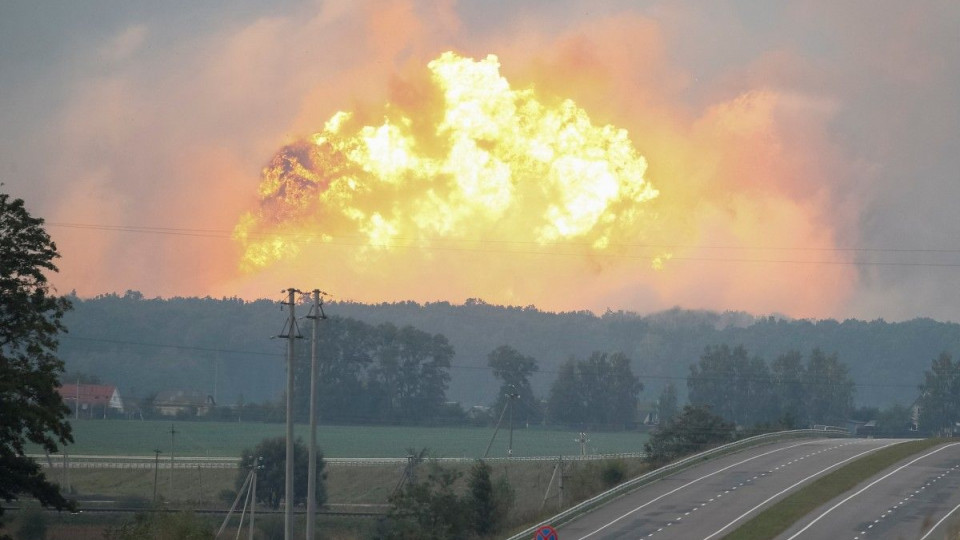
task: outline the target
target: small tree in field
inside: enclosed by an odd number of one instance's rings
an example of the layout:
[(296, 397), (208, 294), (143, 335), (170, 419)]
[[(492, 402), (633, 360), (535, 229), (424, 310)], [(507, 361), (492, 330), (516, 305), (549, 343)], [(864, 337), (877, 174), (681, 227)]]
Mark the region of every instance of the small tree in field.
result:
[[(263, 439), (252, 451), (248, 449), (243, 452), (235, 487), (239, 490), (250, 469), (258, 458), (262, 458), (262, 470), (258, 470), (257, 483), (257, 501), (275, 509), (278, 508), (285, 492), (286, 441), (284, 437)], [(294, 447), (294, 504), (303, 504), (307, 501), (308, 457), (308, 449), (301, 439), (296, 439)], [(316, 500), (318, 507), (326, 502), (325, 465), (322, 454), (318, 451), (316, 469)]]
[(708, 407), (694, 407), (689, 405), (667, 425), (662, 424), (651, 436), (649, 442), (645, 444), (645, 451), (649, 462), (655, 465), (660, 465), (688, 454), (692, 454), (707, 449), (708, 447), (733, 440), (735, 432), (734, 425), (725, 421), (722, 417), (713, 414)]

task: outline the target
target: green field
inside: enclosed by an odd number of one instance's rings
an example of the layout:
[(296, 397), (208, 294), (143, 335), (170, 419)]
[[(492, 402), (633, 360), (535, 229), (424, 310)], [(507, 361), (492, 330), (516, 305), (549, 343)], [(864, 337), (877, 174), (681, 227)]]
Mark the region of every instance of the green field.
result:
[[(171, 425), (176, 430), (175, 441), (176, 456), (239, 456), (243, 448), (251, 448), (264, 438), (282, 436), (285, 429), (284, 424), (118, 420), (72, 420), (75, 443), (68, 448), (71, 454), (92, 454), (152, 456), (155, 448), (168, 455), (171, 447)], [(480, 457), (493, 433), (493, 428), (453, 427), (328, 426), (319, 426), (318, 431), (319, 446), (327, 457), (404, 457), (408, 448), (428, 448), (431, 457)], [(540, 428), (514, 429), (513, 438), (514, 456), (547, 456), (580, 454), (579, 445), (573, 441), (578, 433), (571, 430), (553, 430)], [(648, 434), (635, 432), (611, 432), (607, 433), (588, 433), (588, 453), (640, 452)], [(490, 452), (490, 457), (506, 457), (508, 432), (502, 428)], [(309, 433), (307, 425), (296, 425), (296, 434), (306, 440)]]

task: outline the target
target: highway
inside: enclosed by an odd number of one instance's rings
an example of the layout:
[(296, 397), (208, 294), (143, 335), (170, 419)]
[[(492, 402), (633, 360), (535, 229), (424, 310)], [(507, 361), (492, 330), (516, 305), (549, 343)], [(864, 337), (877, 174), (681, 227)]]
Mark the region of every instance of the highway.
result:
[[(683, 539), (718, 540), (765, 507), (815, 479), (843, 465), (883, 447), (900, 442), (896, 440), (848, 439), (798, 440), (797, 439), (745, 450), (695, 466), (623, 496), (559, 528), (559, 537), (565, 539)], [(811, 536), (811, 538), (841, 538), (837, 536)]]
[(912, 456), (876, 475), (848, 492), (809, 514), (777, 539), (810, 540), (857, 540), (878, 539), (943, 540), (952, 528), (956, 539), (956, 528), (960, 519), (960, 443), (948, 443)]

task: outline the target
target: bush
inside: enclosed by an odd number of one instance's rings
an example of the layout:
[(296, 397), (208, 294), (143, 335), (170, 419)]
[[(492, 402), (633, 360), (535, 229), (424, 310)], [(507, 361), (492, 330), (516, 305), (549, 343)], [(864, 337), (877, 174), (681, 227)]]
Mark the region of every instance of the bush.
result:
[(31, 507), (21, 511), (19, 518), (19, 526), (17, 530), (17, 538), (23, 540), (42, 540), (46, 538), (47, 528), (47, 518), (42, 509), (35, 507)]
[(115, 528), (108, 529), (104, 535), (106, 540), (209, 540), (214, 538), (214, 532), (213, 528), (192, 512), (167, 513), (163, 512), (137, 513), (133, 520)]
[[(281, 437), (263, 439), (253, 450), (247, 449), (243, 451), (237, 477), (235, 483), (237, 490), (241, 488), (250, 470), (257, 458), (262, 458), (261, 465), (257, 478), (257, 500), (271, 508), (278, 508), (285, 494), (286, 439)], [(294, 473), (297, 480), (294, 484), (294, 505), (305, 504), (307, 496), (308, 456), (308, 448), (300, 438), (294, 440)], [(322, 452), (318, 451), (316, 458), (316, 488), (315, 499), (318, 506), (322, 506), (326, 502), (325, 467)]]
[(218, 493), (217, 498), (218, 500), (228, 505), (232, 504), (236, 497), (237, 493), (235, 490), (223, 489)]
[(624, 481), (627, 475), (627, 466), (625, 462), (621, 460), (614, 460), (610, 461), (605, 461), (601, 469), (601, 479), (605, 488), (611, 488), (619, 484)]
[(282, 516), (266, 516), (262, 518), (258, 517), (256, 521), (256, 527), (261, 533), (260, 537), (264, 540), (282, 540), (285, 538), (284, 525), (284, 519)]
[(674, 421), (660, 427), (654, 431), (645, 447), (648, 462), (655, 466), (658, 466), (686, 455), (692, 454), (723, 443), (733, 440), (735, 432), (734, 425), (711, 413), (708, 407), (703, 406), (697, 407), (687, 405)]
[(153, 501), (142, 496), (129, 494), (119, 496), (117, 500), (117, 505), (124, 508), (129, 508), (144, 509), (150, 507)]

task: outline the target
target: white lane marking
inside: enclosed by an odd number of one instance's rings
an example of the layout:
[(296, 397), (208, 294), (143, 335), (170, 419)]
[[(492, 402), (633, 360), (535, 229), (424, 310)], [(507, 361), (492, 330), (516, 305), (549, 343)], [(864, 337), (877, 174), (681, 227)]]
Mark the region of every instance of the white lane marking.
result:
[(868, 489), (903, 469), (922, 459), (956, 445), (960, 445), (960, 443), (951, 443), (940, 447), (932, 451), (914, 459), (906, 464), (901, 466), (872, 482), (851, 495), (845, 498), (821, 514), (796, 533), (786, 540), (793, 540), (811, 527), (821, 519), (851, 499), (857, 496)]
[(708, 540), (716, 536), (747, 516), (754, 512), (776, 498), (804, 483), (812, 478), (838, 466), (867, 454), (895, 444), (900, 444), (906, 441), (900, 441), (879, 446), (855, 455), (833, 464), (802, 479), (768, 498), (739, 516), (713, 533), (705, 537), (704, 540)]
[(920, 538), (920, 540), (924, 540), (928, 538), (948, 517), (960, 508), (960, 503), (949, 512), (935, 524), (933, 526), (925, 535)]
[(725, 471), (729, 469), (768, 455), (811, 443), (810, 441), (806, 441), (766, 452), (727, 466), (711, 473), (704, 475), (655, 498), (635, 508), (612, 520), (595, 530), (579, 538), (579, 540), (583, 540), (594, 535), (651, 504), (705, 479)]

